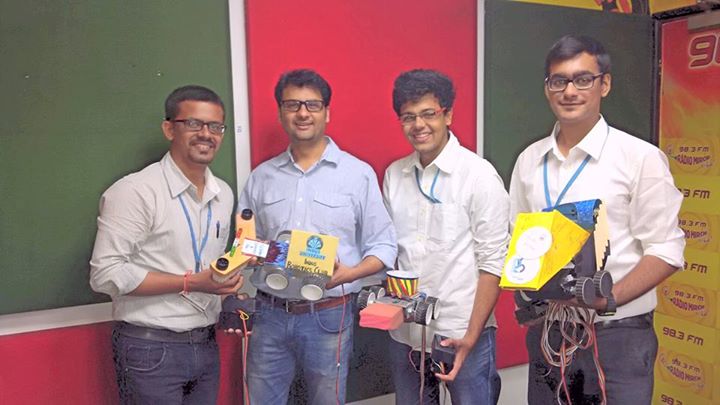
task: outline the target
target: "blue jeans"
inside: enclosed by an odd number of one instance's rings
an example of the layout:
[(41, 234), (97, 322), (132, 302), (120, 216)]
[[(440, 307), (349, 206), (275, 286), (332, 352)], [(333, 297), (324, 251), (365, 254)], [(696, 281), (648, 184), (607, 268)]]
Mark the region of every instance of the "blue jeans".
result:
[[(345, 402), (345, 396), (349, 359), (352, 348), (352, 336), (355, 310), (354, 300), (349, 298), (344, 309), (345, 317), (341, 327), (343, 312), (343, 305), (336, 307), (298, 315), (287, 313), (284, 309), (259, 301), (260, 311), (255, 315), (253, 330), (249, 342), (247, 371), (250, 399), (251, 404), (276, 405), (287, 405), (289, 390), (294, 377), (296, 366), (301, 366), (304, 378), (307, 384), (308, 403), (315, 405), (333, 405)], [(340, 368), (338, 375), (337, 358), (339, 336), (341, 330)]]
[(167, 343), (129, 337), (113, 331), (113, 351), (121, 404), (215, 404), (217, 396), (219, 383), (219, 360), (218, 347), (214, 339), (205, 343)]
[[(606, 378), (607, 404), (648, 404), (652, 403), (653, 383), (653, 370), (658, 348), (658, 342), (653, 327), (653, 319), (651, 314), (634, 317), (635, 323), (629, 325), (619, 321), (611, 321), (607, 327), (596, 324), (599, 360)], [(540, 349), (540, 344), (543, 325), (528, 327), (526, 341), (529, 357), (528, 403), (532, 405), (557, 404), (555, 391), (561, 381), (559, 368), (549, 366), (545, 360)], [(584, 350), (579, 349), (574, 353), (573, 360), (566, 372), (566, 383), (573, 404), (600, 404), (602, 396), (599, 385), (592, 347)], [(561, 336), (558, 323), (554, 322), (550, 331), (549, 337), (551, 346), (556, 349), (560, 347)], [(562, 388), (560, 396), (562, 403), (567, 403)]]
[[(495, 328), (486, 328), (481, 335), (476, 344), (464, 362), (456, 378), (452, 383), (447, 383), (453, 405), (473, 404), (496, 404), (499, 397), (501, 381), (496, 369), (495, 354), (496, 347), (495, 334)], [(408, 346), (391, 339), (389, 354), (393, 379), (395, 387), (396, 405), (419, 404), (420, 379), (418, 370), (410, 363), (408, 352), (412, 349)], [(428, 352), (425, 363), (425, 382), (423, 392), (423, 404), (439, 404), (439, 381), (430, 369), (431, 361)], [(414, 364), (420, 365), (420, 351), (413, 351), (411, 355)]]

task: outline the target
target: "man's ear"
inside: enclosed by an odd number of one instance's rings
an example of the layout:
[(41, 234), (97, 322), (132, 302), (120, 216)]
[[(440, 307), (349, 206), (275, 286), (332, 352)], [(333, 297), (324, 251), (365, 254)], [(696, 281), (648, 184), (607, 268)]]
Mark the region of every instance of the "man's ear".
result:
[(164, 120), (161, 125), (161, 128), (166, 139), (170, 141), (174, 140), (173, 124), (172, 122), (168, 120)]
[(602, 87), (602, 91), (601, 93), (602, 97), (606, 97), (609, 93), (611, 89), (611, 85), (612, 79), (611, 74), (607, 73), (601, 78)]

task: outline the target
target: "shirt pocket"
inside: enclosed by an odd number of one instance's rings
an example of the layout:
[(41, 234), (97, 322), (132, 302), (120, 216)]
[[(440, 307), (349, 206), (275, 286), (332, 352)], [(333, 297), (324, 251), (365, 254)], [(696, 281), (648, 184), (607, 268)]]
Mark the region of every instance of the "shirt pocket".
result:
[(355, 219), (353, 202), (350, 196), (334, 193), (324, 193), (320, 192), (315, 194), (311, 210), (311, 222), (317, 229), (319, 233), (342, 237), (347, 237), (354, 234), (356, 223)]
[(290, 198), (286, 194), (279, 192), (270, 192), (265, 194), (258, 214), (259, 224), (258, 230), (262, 229), (265, 233), (262, 236), (267, 239), (275, 240), (280, 232), (287, 229), (282, 228), (288, 223), (291, 209), (290, 204)]
[(461, 213), (460, 211), (461, 207), (459, 204), (445, 203), (431, 205), (429, 222), (427, 231), (430, 250), (448, 249), (457, 238), (458, 217)]

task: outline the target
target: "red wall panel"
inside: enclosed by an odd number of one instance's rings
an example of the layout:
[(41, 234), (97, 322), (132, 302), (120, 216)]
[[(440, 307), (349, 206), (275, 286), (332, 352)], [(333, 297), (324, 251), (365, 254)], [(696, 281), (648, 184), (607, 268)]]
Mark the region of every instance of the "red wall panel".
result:
[[(312, 68), (328, 80), (333, 90), (327, 133), (344, 149), (369, 163), (375, 170), (380, 181), (388, 164), (412, 151), (402, 132), (392, 107), (392, 83), (399, 73), (413, 68), (434, 68), (451, 76), (457, 90), (452, 129), (463, 145), (474, 151), (476, 147), (476, 104), (477, 6), (475, 0), (456, 0), (444, 3), (433, 0), (417, 0), (410, 2), (372, 0), (354, 1), (316, 0), (308, 2), (293, 2), (281, 0), (248, 1), (246, 8), (250, 111), (251, 162), (253, 167), (288, 147), (287, 137), (279, 124), (273, 86), (284, 71), (303, 67)], [(510, 294), (503, 294), (496, 310), (500, 327), (498, 334), (498, 365), (502, 367), (528, 362), (523, 340), (525, 333), (513, 319), (514, 303)]]
[(373, 0), (353, 1), (319, 0), (304, 2), (265, 0), (248, 2), (246, 7), (250, 102), (251, 159), (253, 167), (288, 147), (287, 137), (279, 124), (273, 93), (275, 83), (283, 71), (304, 67), (312, 68), (328, 80), (333, 90), (330, 121), (326, 130), (342, 148), (371, 164), (380, 178), (390, 162), (411, 152), (392, 109), (391, 95), (393, 80), (403, 71), (415, 68), (435, 68), (447, 74), (454, 80), (457, 90), (453, 129), (463, 145), (475, 150), (476, 34), (476, 0), (458, 0), (448, 3), (426, 0), (403, 2)]

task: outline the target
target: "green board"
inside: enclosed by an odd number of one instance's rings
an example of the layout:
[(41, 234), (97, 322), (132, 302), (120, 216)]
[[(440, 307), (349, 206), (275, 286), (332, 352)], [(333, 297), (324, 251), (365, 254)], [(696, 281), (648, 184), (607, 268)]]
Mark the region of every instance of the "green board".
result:
[[(227, 1), (223, 0), (201, 1), (184, 0), (162, 1), (82, 1), (76, 2), (0, 0), (0, 112), (0, 267), (3, 276), (0, 285), (0, 314), (6, 314), (108, 301), (108, 296), (93, 293), (88, 284), (89, 261), (95, 236), (99, 197), (105, 189), (118, 179), (161, 158), (169, 145), (159, 130), (164, 114), (164, 98), (177, 86), (193, 83), (205, 85), (217, 91), (226, 103), (227, 122), (232, 128), (231, 75)], [(213, 166), (214, 172), (234, 186), (234, 138), (229, 132)]]
[(602, 105), (602, 113), (610, 124), (646, 140), (650, 140), (653, 109), (653, 65), (654, 57), (653, 22), (649, 16), (617, 14), (597, 11), (496, 0), (487, 0), (485, 24), (485, 64), (484, 99), (485, 109), (484, 154), (494, 165), (508, 186), (515, 159), (524, 148), (536, 140), (548, 135), (554, 123), (554, 118), (544, 95), (544, 63), (547, 52), (555, 41), (566, 34), (589, 35), (601, 41), (610, 54), (612, 62), (612, 88)]

